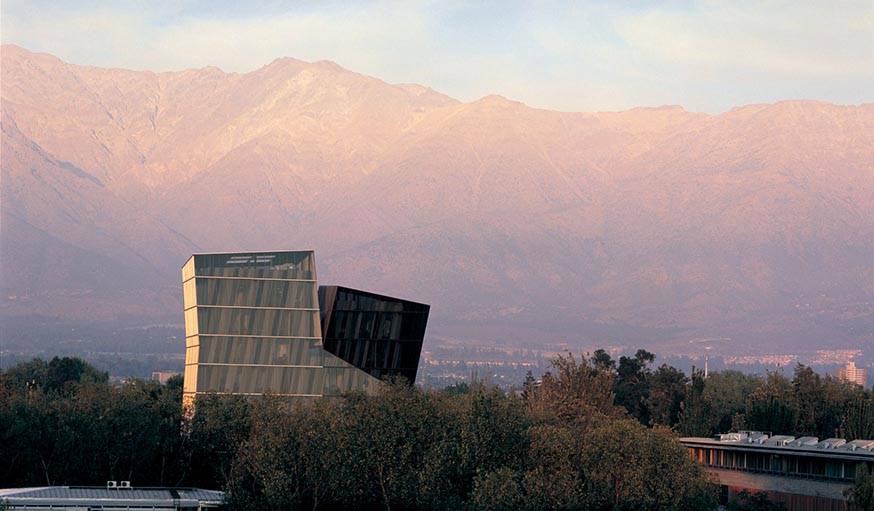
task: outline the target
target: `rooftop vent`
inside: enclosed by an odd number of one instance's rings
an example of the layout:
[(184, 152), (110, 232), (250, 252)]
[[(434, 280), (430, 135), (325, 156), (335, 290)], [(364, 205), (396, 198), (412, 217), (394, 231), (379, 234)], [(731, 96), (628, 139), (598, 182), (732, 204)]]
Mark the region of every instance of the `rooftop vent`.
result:
[(784, 446), (788, 445), (795, 440), (795, 437), (786, 435), (776, 435), (771, 437), (764, 442), (766, 445), (779, 446)]
[(770, 436), (762, 432), (756, 431), (749, 431), (747, 439), (748, 443), (752, 443), (763, 444), (766, 439)]
[(724, 442), (739, 442), (745, 440), (748, 436), (746, 432), (737, 432), (735, 433), (727, 433), (719, 435), (719, 441)]
[(840, 447), (850, 451), (854, 451), (857, 449), (869, 450), (870, 451), (874, 450), (874, 440), (868, 440), (858, 439), (847, 443)]
[(818, 443), (816, 447), (820, 449), (834, 449), (843, 445), (846, 444), (846, 440), (839, 438), (828, 438)]
[(791, 446), (796, 447), (805, 447), (818, 445), (819, 441), (818, 437), (804, 436), (797, 439), (790, 443)]

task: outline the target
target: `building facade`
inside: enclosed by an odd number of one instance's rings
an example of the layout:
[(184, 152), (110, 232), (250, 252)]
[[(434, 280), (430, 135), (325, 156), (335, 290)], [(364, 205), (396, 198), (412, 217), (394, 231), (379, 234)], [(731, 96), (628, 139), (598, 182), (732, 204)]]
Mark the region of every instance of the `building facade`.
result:
[(849, 361), (845, 367), (838, 368), (837, 373), (837, 378), (841, 380), (856, 384), (865, 387), (867, 382), (867, 369), (857, 367), (853, 361)]
[[(401, 377), (410, 382), (415, 382), (429, 310), (427, 305), (339, 286), (320, 286), (319, 291), (319, 303), (321, 314), (321, 324), (325, 351), (373, 378)], [(330, 383), (334, 384), (333, 375), (326, 375)]]
[(772, 436), (759, 432), (741, 432), (721, 435), (716, 438), (681, 438), (681, 443), (687, 448), (691, 458), (704, 466), (711, 478), (720, 485), (722, 491), (721, 500), (723, 504), (735, 499), (740, 492), (745, 490), (751, 493), (765, 492), (771, 500), (785, 504), (788, 510), (831, 511), (848, 511), (848, 506), (844, 491), (852, 487), (858, 467), (866, 463), (870, 471), (874, 469), (874, 440), (857, 440), (849, 442), (843, 439), (832, 438), (821, 441), (815, 437)]
[[(382, 371), (371, 371), (369, 364), (379, 358), (373, 350), (384, 346), (383, 342), (402, 341), (392, 328), (401, 328), (406, 336), (411, 329), (404, 326), (418, 320), (413, 337), (403, 341), (417, 342), (420, 351), (427, 320), (428, 305), (418, 304), (425, 311), (414, 318), (391, 308), (414, 303), (361, 291), (334, 287), (320, 294), (327, 310), (322, 312), (313, 251), (195, 254), (182, 267), (186, 347), (184, 397), (187, 405), (200, 394), (275, 395), (301, 399), (340, 395), (352, 391), (377, 392), (382, 377), (401, 375), (401, 368), (410, 374), (408, 364), (418, 365), (418, 350), (414, 361), (408, 356), (395, 369), (381, 365)], [(332, 350), (326, 350), (323, 334), (331, 323), (349, 322), (349, 303), (365, 304), (353, 307), (372, 307), (373, 318), (389, 324), (387, 337), (380, 329), (365, 333), (369, 316), (361, 315), (355, 335), (345, 328), (331, 339)], [(360, 358), (339, 356), (349, 354), (351, 350), (364, 353)]]

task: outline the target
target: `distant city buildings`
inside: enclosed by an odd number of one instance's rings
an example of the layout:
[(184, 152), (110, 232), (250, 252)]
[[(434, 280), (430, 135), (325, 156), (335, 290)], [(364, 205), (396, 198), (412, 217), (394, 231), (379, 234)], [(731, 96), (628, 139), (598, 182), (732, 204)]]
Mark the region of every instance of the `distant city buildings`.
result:
[(151, 380), (158, 382), (162, 384), (166, 384), (172, 377), (180, 375), (180, 372), (170, 371), (154, 371), (151, 376)]
[(428, 305), (343, 287), (317, 285), (314, 253), (310, 251), (194, 254), (182, 268), (186, 347), (183, 395), (186, 406), (203, 394), (229, 394), (255, 396), (269, 394), (298, 399), (341, 395), (351, 391), (376, 392), (382, 379), (402, 376), (412, 383), (415, 379), (429, 311)]
[(867, 382), (867, 369), (857, 367), (853, 361), (850, 361), (843, 367), (838, 368), (837, 373), (837, 378), (841, 380), (856, 384), (865, 387)]
[(750, 493), (766, 492), (769, 499), (783, 504), (789, 509), (801, 509), (813, 511), (847, 510), (847, 504), (844, 492), (853, 485), (858, 467), (866, 464), (869, 470), (874, 470), (874, 440), (846, 440), (832, 437), (821, 441), (817, 437), (771, 436), (761, 432), (743, 431), (720, 435), (716, 438), (680, 438), (681, 443), (688, 449), (689, 456), (703, 466), (721, 489), (721, 503), (725, 504), (733, 500), (744, 490)]
[(724, 361), (726, 365), (754, 365), (758, 364), (782, 367), (788, 367), (798, 362), (798, 356), (793, 354), (765, 354), (763, 355), (724, 356)]
[(809, 364), (814, 365), (822, 365), (845, 364), (861, 356), (862, 354), (862, 350), (856, 349), (835, 349), (831, 350), (817, 350), (816, 355), (809, 360)]

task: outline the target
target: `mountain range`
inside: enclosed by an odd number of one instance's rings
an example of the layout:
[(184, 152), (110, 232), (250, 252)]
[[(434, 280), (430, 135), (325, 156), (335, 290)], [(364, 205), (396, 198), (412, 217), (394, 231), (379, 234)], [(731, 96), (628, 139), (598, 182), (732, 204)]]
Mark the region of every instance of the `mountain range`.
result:
[(181, 324), (180, 266), (191, 252), (315, 248), (320, 280), (431, 303), (430, 335), (479, 341), (510, 339), (531, 345), (559, 340), (678, 347), (697, 337), (732, 338), (739, 351), (857, 345), (874, 342), (874, 103), (846, 106), (803, 100), (741, 106), (717, 115), (689, 112), (676, 105), (589, 114), (538, 109), (496, 95), (465, 103), (420, 85), (392, 84), (323, 61), (310, 63), (284, 57), (249, 73), (227, 73), (213, 67), (175, 72), (136, 71), (75, 65), (12, 45), (2, 46), (2, 183), (2, 315), (72, 318), (96, 322)]

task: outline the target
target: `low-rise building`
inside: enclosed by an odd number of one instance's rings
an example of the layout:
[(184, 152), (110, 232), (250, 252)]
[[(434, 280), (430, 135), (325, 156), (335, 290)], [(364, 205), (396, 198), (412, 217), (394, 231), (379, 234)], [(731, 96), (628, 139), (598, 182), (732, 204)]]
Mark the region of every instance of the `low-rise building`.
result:
[(220, 491), (191, 488), (150, 487), (134, 488), (124, 482), (118, 485), (111, 481), (104, 487), (70, 486), (56, 486), (25, 488), (0, 489), (0, 508), (11, 510), (64, 510), (73, 511), (120, 510), (199, 511), (223, 507), (224, 493)]
[(749, 431), (724, 434), (714, 438), (682, 437), (680, 442), (688, 449), (690, 457), (705, 467), (710, 476), (720, 485), (722, 503), (731, 501), (742, 491), (767, 493), (771, 500), (784, 503), (789, 510), (798, 509), (813, 511), (846, 511), (848, 507), (844, 492), (853, 485), (858, 467), (867, 463), (869, 470), (874, 470), (874, 440), (847, 440), (836, 438), (821, 440), (815, 437), (799, 437), (780, 435), (771, 436), (761, 432)]

